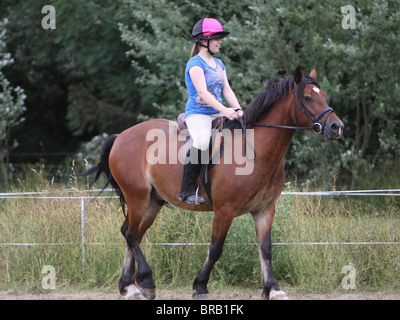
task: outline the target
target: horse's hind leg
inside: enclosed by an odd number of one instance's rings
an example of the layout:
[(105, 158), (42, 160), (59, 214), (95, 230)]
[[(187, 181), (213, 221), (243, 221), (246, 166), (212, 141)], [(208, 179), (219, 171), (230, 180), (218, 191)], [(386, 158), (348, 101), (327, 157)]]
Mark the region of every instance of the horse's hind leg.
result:
[[(123, 267), (122, 275), (119, 281), (119, 290), (121, 295), (134, 295), (134, 292), (126, 292), (129, 291), (125, 288), (134, 288), (135, 261), (133, 253), (129, 246), (126, 243), (125, 255)], [(121, 228), (121, 232), (124, 236), (127, 231), (128, 227), (128, 219), (126, 218)], [(140, 296), (138, 294), (138, 299)]]
[[(124, 223), (120, 229), (126, 240), (126, 249), (122, 275), (119, 284), (119, 289), (121, 294), (126, 295), (126, 299), (155, 299), (155, 285), (152, 275), (152, 271), (145, 258), (141, 250), (139, 245), (143, 236), (148, 228), (151, 226), (162, 206), (151, 198), (150, 203), (143, 210), (143, 202), (141, 207), (139, 202), (133, 210), (133, 206), (128, 204), (128, 214)], [(138, 269), (135, 275), (135, 260), (137, 263)]]

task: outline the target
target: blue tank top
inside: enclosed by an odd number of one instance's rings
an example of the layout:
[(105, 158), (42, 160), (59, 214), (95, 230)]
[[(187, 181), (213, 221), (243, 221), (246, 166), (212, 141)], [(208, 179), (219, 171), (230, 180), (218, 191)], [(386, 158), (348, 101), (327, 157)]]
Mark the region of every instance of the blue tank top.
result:
[(186, 85), (189, 95), (186, 105), (185, 112), (185, 118), (191, 114), (195, 113), (198, 114), (215, 114), (220, 112), (205, 103), (199, 96), (195, 87), (194, 86), (188, 71), (194, 66), (200, 66), (204, 71), (205, 78), (208, 92), (209, 91), (221, 104), (223, 100), (222, 97), (222, 92), (224, 85), (224, 74), (225, 66), (221, 60), (213, 57), (213, 59), (216, 63), (216, 67), (215, 69), (208, 65), (200, 56), (196, 55), (188, 61), (185, 71), (185, 81)]

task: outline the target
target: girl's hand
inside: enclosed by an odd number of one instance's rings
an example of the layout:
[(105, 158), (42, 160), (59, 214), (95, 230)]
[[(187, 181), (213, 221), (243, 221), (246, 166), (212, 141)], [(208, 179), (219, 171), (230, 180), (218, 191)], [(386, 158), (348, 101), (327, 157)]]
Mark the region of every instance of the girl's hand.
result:
[(239, 117), (239, 113), (234, 110), (231, 108), (225, 108), (222, 113), (226, 117), (230, 120), (237, 119)]
[(240, 108), (239, 109), (235, 109), (236, 112), (238, 113), (239, 117), (243, 116), (244, 114), (243, 110)]

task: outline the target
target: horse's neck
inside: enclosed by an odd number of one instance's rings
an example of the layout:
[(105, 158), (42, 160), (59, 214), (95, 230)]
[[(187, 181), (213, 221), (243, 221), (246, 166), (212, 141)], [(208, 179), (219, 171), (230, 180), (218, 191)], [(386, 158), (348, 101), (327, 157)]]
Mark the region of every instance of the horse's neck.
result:
[[(258, 141), (257, 156), (269, 162), (278, 162), (283, 158), (289, 146), (294, 134), (295, 130), (279, 128), (256, 127), (255, 140)], [(260, 122), (260, 123), (286, 126), (294, 126), (292, 112), (293, 100), (289, 97), (277, 102)]]

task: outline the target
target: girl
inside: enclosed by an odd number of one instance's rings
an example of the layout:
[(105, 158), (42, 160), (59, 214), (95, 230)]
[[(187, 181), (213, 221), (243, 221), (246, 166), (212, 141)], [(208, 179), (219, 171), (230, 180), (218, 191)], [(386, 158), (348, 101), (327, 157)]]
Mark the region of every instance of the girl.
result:
[[(208, 150), (211, 134), (211, 125), (213, 120), (222, 115), (232, 120), (244, 114), (236, 97), (229, 84), (226, 73), (225, 67), (222, 61), (213, 57), (213, 55), (219, 52), (222, 39), (230, 33), (223, 29), (218, 20), (210, 18), (203, 18), (196, 23), (192, 32), (192, 38), (195, 43), (191, 53), (191, 58), (186, 65), (185, 74), (185, 81), (189, 96), (186, 106), (185, 113), (185, 119), (188, 129), (193, 141), (193, 146), (189, 151), (188, 156), (192, 155), (188, 163), (184, 165), (184, 170), (181, 189), (179, 196), (180, 200), (192, 204), (200, 204), (205, 202), (204, 197), (196, 197), (196, 192), (194, 187), (195, 179), (201, 168), (201, 163), (197, 160), (201, 158), (201, 152), (207, 152), (206, 158), (208, 159)], [(222, 103), (222, 96), (223, 96), (231, 108), (225, 107)]]

